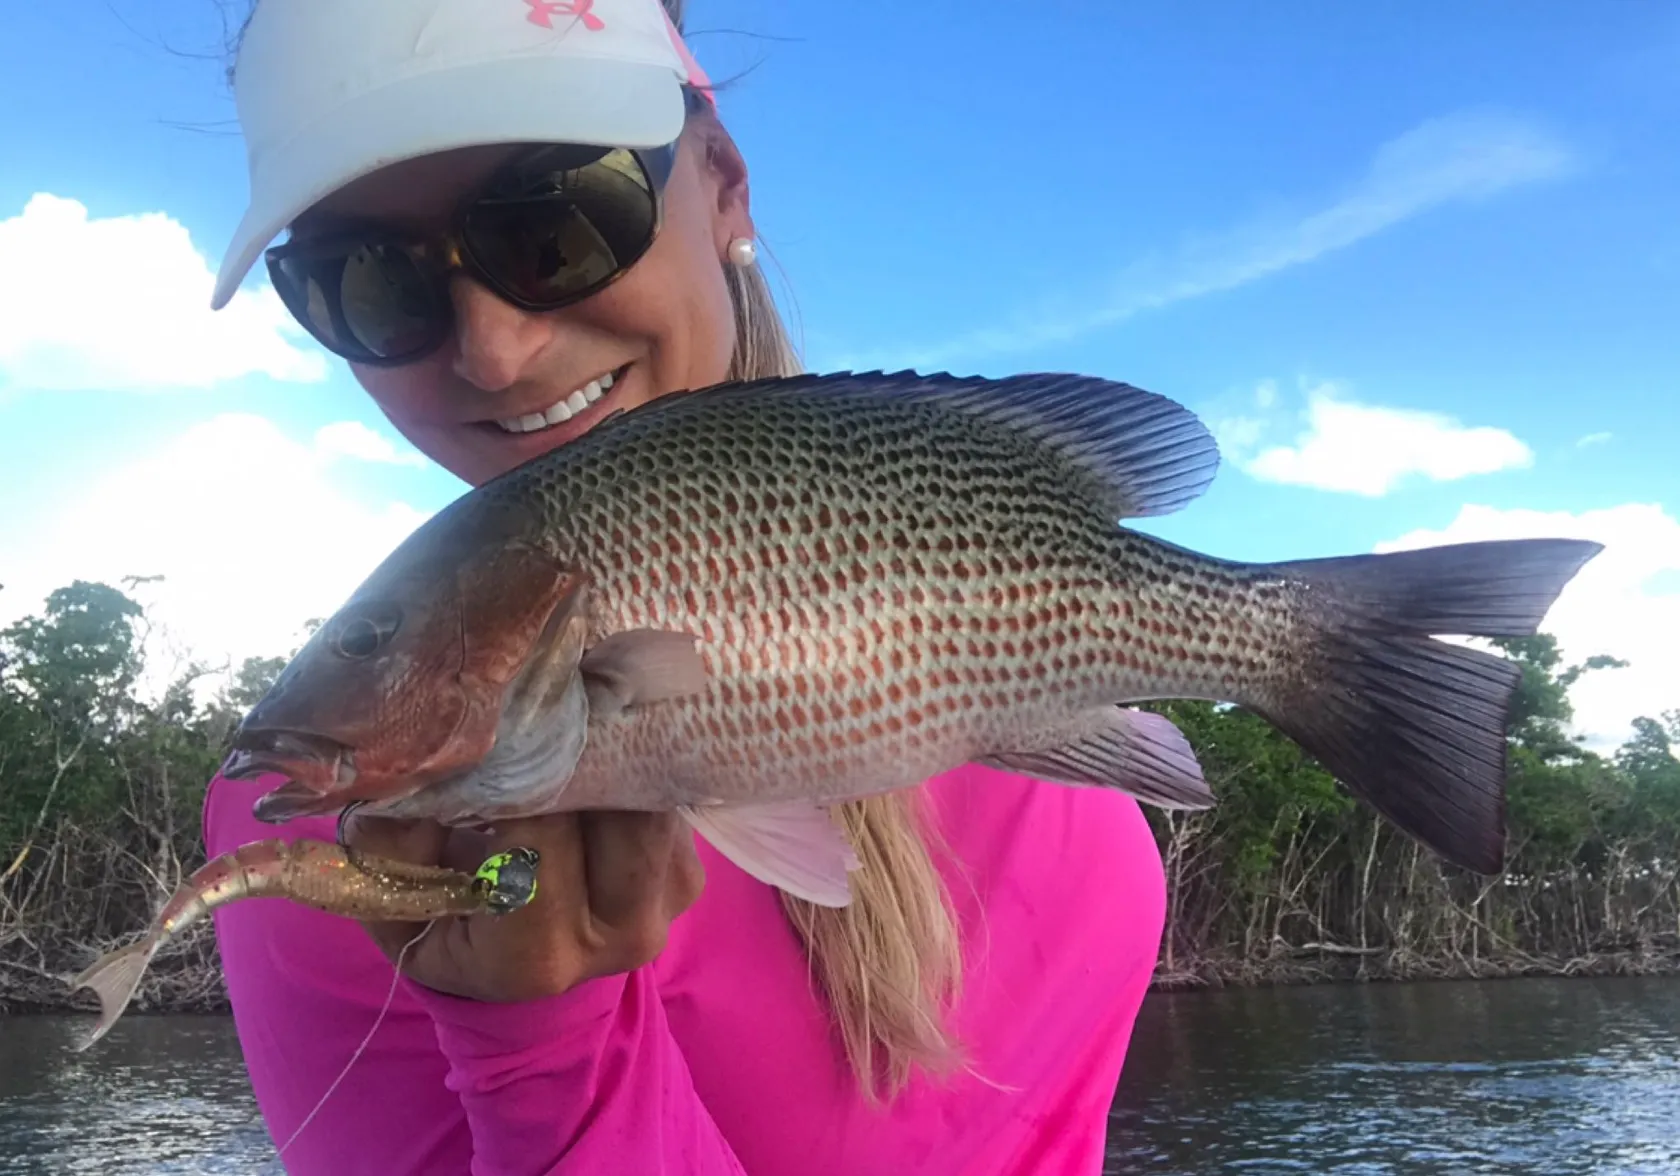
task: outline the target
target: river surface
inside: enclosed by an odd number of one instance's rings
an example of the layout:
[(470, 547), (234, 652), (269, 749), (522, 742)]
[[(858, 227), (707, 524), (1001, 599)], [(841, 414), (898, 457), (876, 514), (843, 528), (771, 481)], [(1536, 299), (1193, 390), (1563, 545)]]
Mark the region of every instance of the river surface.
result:
[[(1145, 1004), (1111, 1118), (1108, 1173), (1173, 1175), (1323, 1173), (1376, 1176), (1449, 1173), (1540, 1176), (1680, 1174), (1680, 980), (1581, 979), (1323, 987), (1151, 996)], [(279, 1173), (272, 1148), (250, 1097), (231, 1024), (224, 1018), (130, 1016), (89, 1054), (71, 1054), (67, 1044), (87, 1020), (56, 1017), (0, 1019), (0, 1176)]]

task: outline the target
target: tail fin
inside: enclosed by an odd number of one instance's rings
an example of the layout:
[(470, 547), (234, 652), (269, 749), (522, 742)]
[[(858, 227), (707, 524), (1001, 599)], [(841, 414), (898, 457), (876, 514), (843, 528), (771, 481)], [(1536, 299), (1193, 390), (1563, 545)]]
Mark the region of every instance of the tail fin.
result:
[(89, 1035), (73, 1047), (78, 1052), (86, 1049), (102, 1038), (120, 1017), (130, 1002), (145, 972), (162, 941), (161, 937), (153, 932), (130, 946), (113, 951), (103, 956), (72, 981), (72, 989), (91, 988), (98, 997), (101, 1008), (100, 1017)]
[(1603, 546), (1574, 540), (1518, 540), (1474, 543), (1392, 553), (1271, 565), (1270, 571), (1308, 585), (1308, 618), (1321, 639), (1303, 661), (1301, 680), (1289, 696), (1273, 699), (1264, 716), (1322, 762), (1337, 778), (1410, 835), (1457, 866), (1495, 874), (1503, 867), (1505, 843), (1506, 726), (1521, 667), (1496, 655), (1431, 639), (1434, 635), (1521, 636), (1532, 634), (1568, 582)]

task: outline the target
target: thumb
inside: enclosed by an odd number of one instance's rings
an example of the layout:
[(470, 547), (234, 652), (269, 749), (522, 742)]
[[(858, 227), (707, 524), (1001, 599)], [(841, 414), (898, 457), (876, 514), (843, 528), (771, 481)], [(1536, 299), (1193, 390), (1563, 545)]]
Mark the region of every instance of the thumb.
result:
[[(450, 832), (443, 826), (429, 819), (403, 820), (366, 815), (359, 806), (351, 806), (340, 815), (337, 840), (353, 855), (430, 866), (441, 864)], [(394, 964), (402, 958), (418, 935), (432, 940), (430, 925), (392, 921), (359, 920), (372, 940)], [(424, 960), (411, 959), (403, 970), (411, 974), (427, 972)], [(434, 944), (424, 944), (420, 955), (435, 955), (438, 949)]]
[(346, 809), (339, 822), (339, 841), (348, 849), (360, 854), (424, 865), (441, 865), (449, 830), (435, 821), (422, 819), (406, 820), (365, 815), (360, 807)]

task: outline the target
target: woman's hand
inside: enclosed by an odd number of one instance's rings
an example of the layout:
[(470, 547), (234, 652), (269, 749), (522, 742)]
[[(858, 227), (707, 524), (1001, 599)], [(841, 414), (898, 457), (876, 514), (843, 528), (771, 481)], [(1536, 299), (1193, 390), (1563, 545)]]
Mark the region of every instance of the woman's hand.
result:
[[(585, 980), (630, 971), (651, 961), (664, 947), (671, 921), (698, 900), (705, 880), (688, 825), (672, 813), (612, 812), (569, 813), (500, 823), (490, 835), (452, 830), (431, 821), (397, 821), (350, 813), (343, 823), (342, 838), (348, 847), (367, 854), (473, 872), (489, 854), (521, 845), (540, 853), (537, 894), (526, 907), (503, 916), (482, 915), (438, 920), (402, 958), (401, 970), (417, 983), (447, 994), (490, 1002), (519, 1002), (563, 993)], [(425, 925), (405, 923), (365, 923), (370, 935), (394, 962)]]

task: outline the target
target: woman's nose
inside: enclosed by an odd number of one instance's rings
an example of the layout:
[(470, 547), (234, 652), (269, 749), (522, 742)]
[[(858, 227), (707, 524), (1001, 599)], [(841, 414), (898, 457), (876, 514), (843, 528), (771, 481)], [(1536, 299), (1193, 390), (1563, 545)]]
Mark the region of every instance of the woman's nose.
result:
[(524, 311), (503, 300), (474, 279), (458, 275), (450, 285), (455, 314), (456, 352), (453, 367), (458, 376), (488, 393), (510, 388), (526, 375), (550, 340), (551, 328), (542, 316)]

